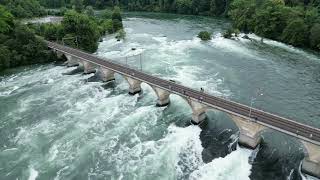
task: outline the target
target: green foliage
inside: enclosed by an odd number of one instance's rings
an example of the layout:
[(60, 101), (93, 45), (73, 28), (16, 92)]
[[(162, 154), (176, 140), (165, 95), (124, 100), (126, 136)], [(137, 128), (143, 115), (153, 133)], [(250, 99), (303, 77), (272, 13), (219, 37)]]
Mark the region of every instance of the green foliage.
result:
[(256, 23), (255, 24), (254, 32), (259, 35), (269, 38), (279, 40), (281, 40), (281, 36), (283, 31), (286, 27), (290, 21), (299, 17), (299, 11), (297, 11), (293, 8), (286, 7), (283, 3), (275, 1), (276, 2), (270, 1), (269, 3), (265, 4), (262, 8), (257, 11), (255, 19)]
[(119, 31), (120, 38), (124, 38), (125, 34), (123, 27), (121, 13), (119, 7), (115, 7), (111, 15), (110, 11), (105, 11), (100, 18), (95, 17), (93, 9), (91, 6), (87, 6), (84, 13), (79, 13), (74, 10), (65, 11), (63, 21), (59, 24), (37, 24), (29, 25), (38, 35), (42, 36), (46, 39), (52, 41), (57, 41), (62, 42), (66, 45), (81, 49), (90, 52), (95, 52), (98, 46), (98, 41), (102, 38), (100, 37), (108, 33), (113, 33)]
[(70, 0), (38, 0), (42, 6), (49, 8), (58, 8), (65, 7), (66, 5), (66, 3), (70, 3)]
[(113, 23), (111, 19), (107, 19), (109, 20), (104, 20), (102, 24), (103, 30), (104, 31), (109, 33), (109, 34), (113, 33)]
[(80, 14), (74, 11), (68, 11), (65, 15), (62, 24), (64, 28), (65, 33), (68, 34), (73, 35), (78, 41), (78, 46), (79, 48), (87, 51), (92, 52), (96, 51), (98, 45), (97, 42), (100, 36), (97, 23), (88, 16), (84, 14)]
[(228, 38), (229, 39), (233, 37), (234, 34), (235, 37), (239, 37), (238, 36), (240, 32), (238, 29), (230, 28), (228, 29), (226, 29), (228, 30), (224, 32), (223, 36), (224, 38)]
[(5, 0), (2, 4), (6, 6), (7, 8), (15, 17), (22, 18), (38, 17), (43, 15), (47, 13), (46, 12), (44, 8), (40, 5), (38, 1), (34, 0)]
[(59, 9), (60, 15), (64, 16), (63, 15), (67, 12), (68, 9), (66, 7), (62, 7)]
[(120, 8), (116, 6), (113, 11), (112, 16), (113, 32), (117, 32), (118, 30), (123, 29), (122, 19), (121, 14)]
[(25, 25), (13, 22), (12, 15), (6, 10), (0, 6), (0, 24), (6, 28), (0, 32), (0, 70), (3, 70), (7, 68), (38, 63), (42, 63), (51, 61), (55, 60), (53, 54), (47, 48), (43, 41), (39, 39), (35, 36), (34, 32), (32, 31)]
[(190, 0), (176, 0), (176, 2), (177, 12), (183, 14), (191, 14), (192, 10), (192, 1)]
[(94, 10), (92, 6), (86, 6), (85, 13), (86, 14), (89, 16), (93, 17), (95, 15)]
[(13, 17), (4, 7), (0, 5), (0, 33), (6, 33), (10, 31), (13, 24)]
[(4, 46), (2, 43), (0, 46), (0, 71), (1, 71), (9, 67), (10, 67), (10, 59), (11, 53), (7, 46)]
[(318, 24), (314, 24), (310, 30), (310, 37), (309, 35), (310, 46), (315, 49), (320, 50), (320, 24), (316, 23)]
[(103, 11), (101, 15), (102, 18), (107, 19), (111, 19), (112, 17), (112, 11), (108, 10), (110, 9), (107, 9), (103, 10)]
[(83, 4), (83, 0), (71, 0), (71, 4), (74, 10), (80, 13), (81, 12), (82, 12), (84, 8)]
[(296, 46), (304, 46), (307, 42), (308, 32), (308, 28), (303, 19), (299, 18), (290, 22), (284, 30), (282, 34), (282, 40), (287, 43)]
[(198, 35), (198, 36), (201, 40), (206, 41), (211, 40), (211, 36), (212, 34), (206, 31), (201, 31)]
[(122, 28), (121, 30), (119, 30), (115, 38), (118, 40), (125, 39), (126, 33)]
[(234, 21), (233, 26), (246, 32), (249, 32), (253, 30), (254, 28), (255, 21), (254, 17), (256, 9), (255, 1), (253, 0), (236, 0), (231, 4), (231, 8), (229, 14), (232, 20)]
[[(310, 37), (311, 35), (311, 29), (316, 23), (320, 23), (319, 9), (315, 7), (310, 7), (306, 8), (300, 5), (299, 1), (292, 1), (272, 0), (256, 1), (258, 0), (234, 0), (231, 5), (231, 8), (229, 14), (233, 22), (233, 26), (245, 32), (253, 32), (260, 36), (288, 43), (296, 46), (317, 48), (317, 43), (311, 43)], [(226, 33), (225, 36), (230, 38), (230, 33)], [(296, 5), (293, 7), (287, 6), (286, 4)], [(314, 30), (313, 36), (317, 36), (315, 32), (316, 28)]]

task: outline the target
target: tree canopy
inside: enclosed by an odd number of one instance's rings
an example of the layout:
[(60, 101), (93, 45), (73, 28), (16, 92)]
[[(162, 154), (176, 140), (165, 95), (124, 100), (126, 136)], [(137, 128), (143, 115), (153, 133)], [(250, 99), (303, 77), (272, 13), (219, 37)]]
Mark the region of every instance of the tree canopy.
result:
[(43, 41), (37, 38), (32, 30), (31, 30), (26, 26), (14, 21), (13, 16), (6, 8), (0, 5), (0, 71), (7, 68), (38, 63), (42, 63), (51, 61), (55, 60), (53, 55), (47, 48)]

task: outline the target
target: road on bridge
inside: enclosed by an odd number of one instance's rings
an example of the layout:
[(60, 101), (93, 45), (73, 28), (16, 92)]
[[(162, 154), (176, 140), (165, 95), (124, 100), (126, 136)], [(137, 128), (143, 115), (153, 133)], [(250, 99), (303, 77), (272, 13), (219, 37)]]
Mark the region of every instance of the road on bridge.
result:
[(167, 90), (172, 93), (177, 94), (184, 97), (193, 99), (198, 101), (211, 107), (228, 113), (233, 115), (242, 117), (246, 119), (250, 119), (255, 122), (284, 133), (304, 140), (317, 145), (320, 145), (320, 129), (309, 126), (292, 120), (269, 113), (264, 111), (253, 108), (251, 108), (251, 117), (249, 117), (250, 107), (233, 101), (228, 100), (201, 92), (175, 83), (170, 81), (159, 78), (131, 68), (124, 65), (112, 62), (107, 59), (103, 59), (88, 53), (72, 48), (60, 45), (52, 42), (46, 41), (49, 48), (68, 54), (82, 60), (87, 61), (110, 70), (114, 71), (118, 73), (141, 81), (160, 88)]

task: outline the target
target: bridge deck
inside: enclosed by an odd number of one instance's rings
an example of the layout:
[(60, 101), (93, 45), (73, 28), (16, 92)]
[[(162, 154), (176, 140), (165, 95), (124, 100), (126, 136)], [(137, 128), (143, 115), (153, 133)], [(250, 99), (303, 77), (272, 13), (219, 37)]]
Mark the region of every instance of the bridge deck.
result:
[(238, 116), (255, 121), (255, 122), (284, 133), (304, 140), (317, 145), (320, 145), (320, 129), (309, 126), (292, 120), (269, 113), (264, 111), (253, 108), (252, 107), (251, 118), (249, 116), (250, 107), (236, 102), (217, 97), (192, 89), (175, 83), (167, 80), (162, 79), (128, 67), (124, 65), (118, 64), (106, 59), (103, 59), (76, 49), (60, 45), (52, 42), (47, 41), (48, 47), (64, 53), (75, 57), (82, 60), (90, 62), (97, 65), (114, 71), (120, 74), (140, 80), (154, 86), (156, 86), (169, 91), (172, 93), (177, 94), (184, 97), (199, 101), (202, 103), (219, 110)]

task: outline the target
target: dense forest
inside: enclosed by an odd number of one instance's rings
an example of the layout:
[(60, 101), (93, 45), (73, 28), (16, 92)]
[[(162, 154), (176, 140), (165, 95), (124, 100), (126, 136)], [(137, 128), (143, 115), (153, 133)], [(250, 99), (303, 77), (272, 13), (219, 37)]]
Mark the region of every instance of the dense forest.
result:
[(247, 33), (254, 33), (260, 36), (276, 40), (300, 47), (311, 48), (315, 50), (320, 50), (320, 0), (39, 0), (39, 3), (49, 8), (57, 8), (62, 6), (71, 7), (75, 6), (80, 7), (91, 6), (98, 9), (119, 5), (124, 9), (131, 11), (142, 11), (165, 12), (199, 15), (216, 16), (222, 16), (230, 18), (233, 23), (233, 29), (228, 32), (236, 32), (241, 31)]
[[(112, 7), (119, 6), (123, 9), (130, 11), (140, 11), (169, 12), (174, 13), (226, 17), (232, 20), (232, 27), (227, 31), (230, 35), (235, 32), (254, 33), (262, 37), (273, 39), (296, 46), (310, 48), (320, 51), (320, 0), (206, 0), (0, 0), (0, 70), (4, 68), (47, 61), (52, 61), (52, 56), (43, 43), (35, 35), (37, 34), (51, 40), (60, 41), (68, 45), (76, 47), (93, 53), (97, 48), (97, 44), (100, 38), (105, 32), (110, 33), (118, 32), (118, 38), (123, 38), (125, 33), (122, 29), (122, 20), (119, 8), (116, 8), (111, 12)], [(24, 18), (39, 17), (48, 14), (50, 8), (60, 8), (60, 14), (65, 16), (61, 24), (31, 25), (27, 26), (20, 23), (19, 19)], [(106, 9), (99, 18), (94, 15), (94, 9)]]
[[(99, 17), (94, 15), (93, 9), (89, 8), (83, 9), (78, 12), (74, 10), (69, 10), (64, 13), (64, 17), (61, 23), (51, 24), (53, 23), (43, 24), (32, 24), (28, 26), (33, 29), (39, 35), (50, 41), (57, 41), (63, 44), (90, 52), (92, 53), (96, 51), (98, 47), (98, 43), (101, 37), (107, 33), (114, 33), (118, 32), (123, 34), (123, 30), (122, 19), (120, 12), (120, 8), (115, 7), (112, 13), (108, 10), (104, 11)], [(123, 36), (118, 38), (124, 38)]]
[(0, 2), (0, 71), (7, 68), (39, 63), (51, 62), (57, 60), (57, 57), (48, 49), (46, 45), (40, 37), (53, 41), (58, 41), (67, 45), (71, 46), (90, 52), (95, 52), (98, 47), (98, 43), (101, 37), (107, 33), (118, 33), (117, 38), (119, 39), (124, 38), (125, 34), (122, 23), (120, 8), (115, 7), (113, 11), (106, 10), (98, 17), (94, 15), (94, 9), (90, 6), (84, 7), (80, 1), (71, 1), (73, 9), (65, 9), (62, 14), (64, 15), (63, 21), (61, 23), (53, 24), (30, 24), (26, 25), (21, 22), (21, 18), (27, 18), (43, 16), (47, 13), (44, 7), (40, 5), (40, 2), (35, 0), (5, 0)]
[(32, 64), (37, 63), (41, 63), (54, 61), (55, 59), (52, 53), (48, 49), (46, 45), (43, 41), (36, 37), (33, 31), (26, 26), (16, 21), (14, 17), (5, 7), (0, 5), (0, 71), (6, 68)]

